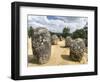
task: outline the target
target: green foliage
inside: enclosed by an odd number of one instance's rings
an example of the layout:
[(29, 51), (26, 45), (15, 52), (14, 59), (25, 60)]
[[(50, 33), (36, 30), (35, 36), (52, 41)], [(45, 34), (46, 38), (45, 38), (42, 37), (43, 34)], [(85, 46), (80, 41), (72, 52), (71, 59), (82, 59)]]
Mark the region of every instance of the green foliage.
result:
[(86, 34), (85, 40), (86, 39), (88, 39), (88, 27), (86, 26), (83, 28)]
[(74, 38), (78, 38), (87, 39), (87, 27), (85, 27), (81, 29), (77, 29), (77, 30), (73, 32), (72, 37), (72, 38), (76, 39)]
[(70, 35), (70, 28), (66, 28), (66, 26), (63, 30), (63, 37), (65, 38)]
[(33, 36), (32, 35), (33, 29), (31, 25), (30, 28), (28, 30), (28, 34), (29, 38)]

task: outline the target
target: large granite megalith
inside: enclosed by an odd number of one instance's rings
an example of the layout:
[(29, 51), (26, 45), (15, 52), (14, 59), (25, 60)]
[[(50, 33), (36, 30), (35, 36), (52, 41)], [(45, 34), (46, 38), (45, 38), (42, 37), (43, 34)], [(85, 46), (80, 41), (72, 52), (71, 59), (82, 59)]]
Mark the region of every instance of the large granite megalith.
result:
[(32, 46), (33, 56), (34, 56), (36, 61), (37, 61), (38, 64), (42, 64), (47, 63), (50, 57), (51, 53), (51, 37), (49, 31), (45, 28), (40, 27), (35, 29), (34, 30), (32, 36)]
[(84, 41), (81, 39), (75, 39), (77, 40), (73, 40), (70, 47), (70, 58), (71, 56), (72, 60), (77, 61), (81, 61), (83, 56), (84, 56), (85, 48), (86, 48), (85, 45)]

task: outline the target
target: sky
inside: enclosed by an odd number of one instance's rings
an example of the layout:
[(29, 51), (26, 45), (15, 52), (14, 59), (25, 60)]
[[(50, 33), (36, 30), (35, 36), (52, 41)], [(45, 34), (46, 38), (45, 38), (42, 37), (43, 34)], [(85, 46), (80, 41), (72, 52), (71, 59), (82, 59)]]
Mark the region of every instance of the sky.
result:
[(69, 27), (70, 28), (70, 32), (73, 32), (77, 29), (83, 28), (86, 24), (87, 22), (88, 24), (88, 18), (86, 17), (82, 17), (68, 16), (47, 16), (33, 15), (28, 15), (28, 19), (27, 17), (28, 21), (28, 27), (32, 26), (33, 28), (44, 27), (48, 29), (49, 31), (62, 33), (64, 27)]

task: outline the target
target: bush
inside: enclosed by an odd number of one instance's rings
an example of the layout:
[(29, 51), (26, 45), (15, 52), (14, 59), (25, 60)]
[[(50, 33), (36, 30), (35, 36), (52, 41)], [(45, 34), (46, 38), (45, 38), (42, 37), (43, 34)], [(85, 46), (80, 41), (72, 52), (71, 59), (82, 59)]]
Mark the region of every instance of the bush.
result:
[(83, 39), (87, 38), (87, 34), (85, 30), (84, 31), (84, 27), (83, 29), (77, 29), (77, 30), (73, 32), (72, 37), (73, 39), (78, 38), (82, 38)]
[(29, 38), (32, 37), (33, 29), (31, 25), (29, 29), (28, 27), (28, 34)]
[(66, 28), (66, 26), (63, 30), (63, 37), (65, 38), (70, 35), (70, 28)]

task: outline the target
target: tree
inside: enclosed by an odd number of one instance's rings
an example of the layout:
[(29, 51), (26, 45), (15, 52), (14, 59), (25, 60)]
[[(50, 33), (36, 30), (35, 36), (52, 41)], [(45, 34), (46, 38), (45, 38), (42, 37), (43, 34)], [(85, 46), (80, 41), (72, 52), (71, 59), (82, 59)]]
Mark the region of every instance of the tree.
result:
[(63, 30), (63, 37), (65, 38), (70, 35), (70, 28), (66, 27), (68, 28), (65, 27)]
[(73, 31), (72, 38), (76, 39), (74, 38), (83, 38), (83, 39), (87, 37), (85, 36), (87, 36), (85, 31), (83, 30), (85, 29), (77, 29), (74, 33)]
[(88, 27), (86, 26), (83, 28), (87, 36), (86, 35), (85, 39), (88, 39)]
[(28, 34), (29, 38), (33, 36), (32, 35), (33, 29), (31, 25), (28, 30)]
[(79, 29), (78, 29), (72, 33), (72, 38), (77, 38), (88, 39), (88, 23), (87, 21), (83, 28)]

